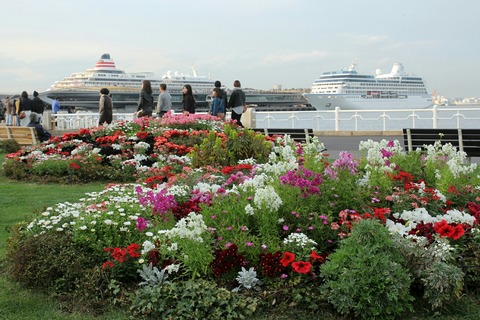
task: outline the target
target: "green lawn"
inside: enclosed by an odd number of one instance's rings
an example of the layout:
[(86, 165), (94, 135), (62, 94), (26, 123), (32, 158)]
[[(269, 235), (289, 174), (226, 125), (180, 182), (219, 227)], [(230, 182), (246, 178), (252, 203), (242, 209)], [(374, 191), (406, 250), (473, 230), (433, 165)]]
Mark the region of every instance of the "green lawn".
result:
[[(33, 212), (44, 210), (46, 207), (55, 205), (56, 203), (69, 201), (74, 202), (83, 197), (86, 192), (102, 190), (104, 185), (99, 183), (80, 185), (41, 184), (12, 181), (4, 177), (0, 168), (0, 264), (1, 268), (0, 277), (0, 320), (6, 319), (10, 320), (31, 319), (46, 319), (50, 320), (59, 319), (128, 319), (122, 313), (118, 314), (114, 313), (97, 318), (86, 315), (74, 315), (62, 313), (59, 304), (45, 295), (21, 288), (15, 283), (10, 281), (4, 270), (4, 265), (2, 261), (5, 255), (6, 241), (9, 236), (9, 227), (31, 216)], [(3, 163), (5, 155), (0, 154), (0, 163)]]
[[(10, 280), (4, 270), (4, 265), (2, 261), (5, 255), (6, 241), (9, 235), (9, 227), (31, 216), (33, 212), (41, 211), (60, 202), (73, 202), (83, 197), (86, 192), (102, 190), (104, 185), (99, 183), (80, 185), (38, 184), (34, 183), (11, 181), (4, 177), (0, 167), (0, 293), (0, 320), (40, 319), (53, 320), (59, 319), (72, 320), (86, 320), (129, 319), (122, 311), (113, 311), (97, 318), (92, 315), (78, 314), (67, 314), (61, 311), (61, 304), (43, 294), (25, 289)], [(478, 296), (467, 295), (446, 310), (443, 310), (441, 314), (434, 314), (418, 303), (415, 307), (417, 314), (409, 319), (473, 320), (480, 319), (480, 301)], [(286, 306), (281, 309), (277, 309), (275, 313), (264, 314), (260, 313), (252, 320), (322, 319), (331, 320), (344, 318), (332, 316), (332, 310), (327, 308), (323, 313), (315, 316), (309, 315), (304, 311)], [(4, 155), (0, 154), (0, 163), (3, 163)]]

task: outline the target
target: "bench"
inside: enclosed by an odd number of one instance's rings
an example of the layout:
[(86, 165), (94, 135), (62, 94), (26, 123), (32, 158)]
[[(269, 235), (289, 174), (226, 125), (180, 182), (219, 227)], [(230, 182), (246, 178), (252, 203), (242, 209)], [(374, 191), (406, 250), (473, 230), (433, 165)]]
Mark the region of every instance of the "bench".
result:
[(11, 139), (16, 141), (20, 145), (34, 145), (40, 143), (37, 133), (36, 129), (33, 127), (9, 126), (0, 126), (0, 140), (9, 140)]
[(419, 129), (403, 129), (404, 144), (405, 150), (410, 152), (418, 148), (423, 149), (424, 145), (431, 145), (438, 141), (440, 141), (442, 145), (449, 143), (458, 148), (458, 150), (466, 153), (468, 158), (475, 157), (480, 157), (480, 129)]
[(313, 129), (293, 128), (282, 129), (270, 128), (255, 128), (254, 131), (263, 134), (266, 136), (282, 135), (280, 136), (288, 135), (292, 138), (291, 139), (297, 142), (306, 142), (309, 137), (312, 138), (314, 137)]

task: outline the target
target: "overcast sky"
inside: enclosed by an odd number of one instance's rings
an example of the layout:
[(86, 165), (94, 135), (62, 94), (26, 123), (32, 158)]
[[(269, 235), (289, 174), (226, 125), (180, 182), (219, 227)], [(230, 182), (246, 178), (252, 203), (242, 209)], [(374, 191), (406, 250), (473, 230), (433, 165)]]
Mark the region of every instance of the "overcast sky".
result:
[(56, 81), (74, 73), (93, 67), (103, 53), (110, 53), (118, 68), (131, 72), (151, 71), (160, 77), (169, 70), (190, 73), (189, 66), (195, 66), (201, 75), (206, 75), (231, 87), (233, 80), (239, 79), (244, 87), (268, 89), (279, 83), (284, 88), (307, 88), (323, 72), (343, 69), (355, 60), (360, 73), (374, 74), (377, 68), (387, 73), (395, 62), (402, 62), (406, 72), (424, 77), (430, 92), (434, 91), (447, 97), (480, 97), (480, 2), (473, 0), (298, 0), (239, 0), (235, 1), (185, 0), (156, 1), (96, 0), (1, 0), (0, 13), (0, 92), (43, 91)]

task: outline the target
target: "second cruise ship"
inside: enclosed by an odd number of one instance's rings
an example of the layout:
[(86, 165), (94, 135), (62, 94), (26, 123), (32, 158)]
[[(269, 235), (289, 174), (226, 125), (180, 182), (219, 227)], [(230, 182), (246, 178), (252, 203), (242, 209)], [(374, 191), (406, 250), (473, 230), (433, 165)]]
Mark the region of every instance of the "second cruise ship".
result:
[(310, 104), (318, 110), (334, 110), (337, 106), (341, 109), (356, 110), (380, 110), (403, 109), (413, 109), (426, 108), (432, 105), (432, 100), (431, 96), (428, 92), (424, 80), (420, 77), (405, 73), (402, 63), (395, 63), (392, 68), (390, 73), (383, 75), (379, 69), (375, 75), (360, 74), (357, 71), (355, 62), (347, 68), (340, 71), (328, 72), (323, 73), (312, 85), (310, 93), (303, 94)]

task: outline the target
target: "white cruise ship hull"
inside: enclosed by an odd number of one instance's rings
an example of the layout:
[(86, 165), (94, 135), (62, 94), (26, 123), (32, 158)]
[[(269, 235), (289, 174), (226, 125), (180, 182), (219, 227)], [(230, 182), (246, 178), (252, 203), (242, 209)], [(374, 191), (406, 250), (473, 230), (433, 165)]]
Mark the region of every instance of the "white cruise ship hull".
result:
[(303, 94), (311, 105), (318, 110), (333, 110), (337, 108), (348, 110), (375, 110), (418, 109), (427, 108), (432, 105), (431, 95), (427, 91), (425, 83), (421, 77), (411, 74), (406, 73), (402, 64), (398, 62), (394, 64), (390, 73), (384, 74), (378, 68), (375, 75), (365, 74), (361, 74), (357, 72), (355, 63), (351, 64), (349, 68), (338, 71), (325, 72), (313, 82), (310, 93)]
[(422, 109), (430, 107), (432, 104), (431, 96), (427, 95), (421, 96), (411, 96), (404, 98), (395, 98), (381, 99), (363, 98), (359, 96), (337, 95), (333, 94), (327, 95), (325, 94), (305, 93), (304, 96), (313, 107), (318, 110), (333, 110), (337, 107), (344, 110), (381, 110), (404, 109)]

